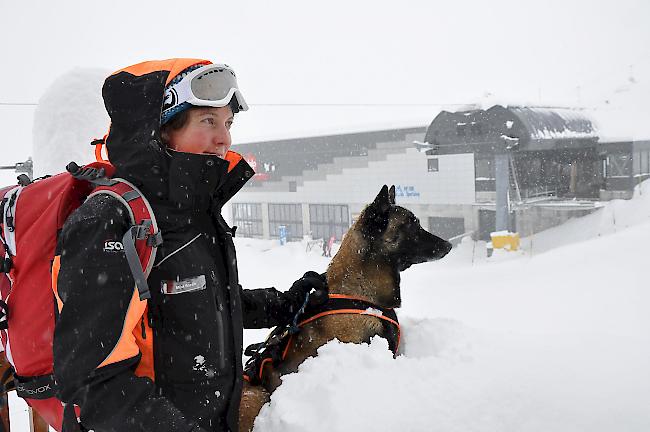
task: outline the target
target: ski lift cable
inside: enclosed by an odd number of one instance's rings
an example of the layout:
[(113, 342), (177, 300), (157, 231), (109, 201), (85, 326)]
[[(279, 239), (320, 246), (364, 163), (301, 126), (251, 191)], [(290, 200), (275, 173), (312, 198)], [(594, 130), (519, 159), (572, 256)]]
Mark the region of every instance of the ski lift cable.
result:
[[(264, 107), (273, 106), (286, 106), (307, 107), (311, 106), (318, 107), (322, 106), (325, 107), (378, 107), (415, 107), (420, 106), (424, 107), (431, 106), (466, 106), (470, 104), (452, 103), (250, 103), (249, 106), (266, 106)], [(0, 106), (37, 106), (39, 103), (21, 102), (0, 102)]]
[(454, 104), (438, 103), (251, 103), (250, 106), (286, 106), (307, 107), (311, 106), (320, 107), (320, 106), (327, 107), (397, 107), (404, 106), (402, 107), (420, 106), (424, 107), (429, 106), (466, 106), (469, 104), (452, 103)]
[(26, 103), (16, 102), (0, 102), (0, 106), (36, 106), (39, 104), (37, 103), (30, 103), (24, 102)]

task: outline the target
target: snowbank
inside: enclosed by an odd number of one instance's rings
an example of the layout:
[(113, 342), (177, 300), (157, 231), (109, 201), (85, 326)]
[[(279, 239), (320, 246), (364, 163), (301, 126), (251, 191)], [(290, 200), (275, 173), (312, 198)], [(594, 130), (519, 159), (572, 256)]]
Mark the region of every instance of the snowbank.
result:
[(642, 380), (649, 377), (635, 374), (645, 366), (639, 361), (625, 365), (617, 358), (622, 354), (629, 357), (631, 353), (618, 349), (601, 359), (568, 342), (550, 339), (540, 346), (527, 338), (481, 335), (457, 322), (438, 319), (418, 321), (402, 320), (412, 337), (431, 349), (416, 355), (407, 353), (393, 360), (384, 340), (377, 338), (368, 346), (332, 342), (321, 349), (317, 358), (306, 360), (298, 373), (287, 376), (274, 395), (271, 403), (264, 407), (256, 425), (256, 431), (387, 431), (394, 430), (417, 431), (584, 431), (646, 430), (649, 423), (645, 402), (649, 393)]
[[(631, 201), (611, 201), (599, 212), (537, 235), (547, 243), (544, 253), (503, 253), (487, 259), (472, 242), (465, 242), (442, 261), (415, 266), (402, 274), (403, 307), (398, 311), (404, 334), (400, 357), (393, 359), (384, 340), (375, 338), (370, 345), (349, 345), (334, 341), (320, 349), (318, 357), (305, 361), (297, 374), (288, 375), (258, 418), (255, 431), (425, 431), (650, 431), (650, 413), (647, 409), (650, 391), (650, 292), (644, 270), (650, 253), (650, 182), (645, 182)], [(287, 286), (291, 277), (277, 271), (259, 272), (270, 262), (281, 265), (277, 257), (287, 258), (298, 251), (298, 243), (284, 249), (277, 247), (258, 253), (240, 255), (242, 277), (280, 280), (279, 286)], [(313, 253), (307, 267), (294, 268), (321, 270), (325, 259)], [(247, 333), (247, 341), (260, 340), (261, 332)], [(572, 244), (565, 244), (567, 233), (574, 233)], [(255, 241), (246, 240), (250, 250)]]
[(59, 77), (42, 96), (34, 115), (33, 156), (35, 177), (62, 172), (71, 160), (80, 164), (94, 161), (94, 150), (90, 144), (93, 138), (100, 138), (107, 132), (110, 121), (103, 104), (101, 93), (103, 82), (110, 72), (99, 69), (77, 68)]

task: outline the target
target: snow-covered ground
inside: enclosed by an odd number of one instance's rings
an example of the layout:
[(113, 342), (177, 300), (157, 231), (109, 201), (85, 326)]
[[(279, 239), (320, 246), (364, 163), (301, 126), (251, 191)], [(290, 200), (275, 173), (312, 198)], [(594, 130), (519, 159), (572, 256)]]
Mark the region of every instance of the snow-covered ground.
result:
[[(532, 250), (497, 254), (487, 260), (483, 243), (464, 242), (441, 261), (415, 266), (402, 274), (403, 307), (398, 311), (404, 334), (401, 356), (393, 359), (384, 341), (376, 338), (369, 346), (331, 343), (321, 349), (317, 358), (305, 361), (297, 374), (288, 375), (258, 419), (256, 431), (464, 431), (649, 431), (650, 427), (650, 276), (647, 267), (650, 255), (650, 182), (644, 183), (632, 201), (612, 201), (596, 213), (534, 236)], [(300, 243), (280, 247), (268, 242), (239, 239), (239, 259), (244, 286), (287, 286), (305, 269), (325, 270), (328, 261), (315, 252), (306, 255)], [(248, 342), (262, 339), (263, 333), (248, 331)]]
[[(297, 374), (288, 375), (258, 419), (255, 432), (332, 431), (481, 431), (552, 432), (650, 431), (650, 273), (646, 266), (650, 261), (650, 182), (643, 183), (631, 201), (611, 201), (597, 212), (523, 240), (524, 251), (496, 253), (488, 260), (484, 243), (465, 241), (439, 262), (416, 265), (402, 274), (403, 307), (398, 311), (403, 333), (401, 355), (393, 359), (384, 340), (375, 338), (369, 346), (331, 342), (320, 350), (318, 357), (305, 361)], [(306, 252), (303, 242), (279, 246), (278, 242), (237, 238), (237, 243), (242, 283), (247, 288), (273, 286), (285, 289), (306, 270), (324, 271), (329, 261), (318, 250)], [(17, 430), (28, 430), (25, 406), (12, 398), (12, 423)], [(267, 330), (247, 330), (245, 343), (257, 342), (266, 336)]]

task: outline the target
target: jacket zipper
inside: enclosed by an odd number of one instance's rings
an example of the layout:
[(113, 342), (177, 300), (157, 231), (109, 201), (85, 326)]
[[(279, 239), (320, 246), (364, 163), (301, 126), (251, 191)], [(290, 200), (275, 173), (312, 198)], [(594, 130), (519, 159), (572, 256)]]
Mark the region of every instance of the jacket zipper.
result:
[(199, 238), (203, 234), (198, 234), (187, 242), (178, 248), (167, 255), (160, 261), (159, 262), (154, 264), (154, 268), (158, 268), (163, 262), (174, 255), (178, 253)]
[(223, 316), (222, 316), (224, 308), (216, 291), (218, 287), (217, 283), (217, 279), (214, 270), (211, 270), (211, 277), (215, 291), (215, 300), (217, 308), (216, 314), (217, 332), (217, 339), (219, 355), (219, 365), (218, 363), (219, 370), (225, 370), (225, 331), (224, 327)]

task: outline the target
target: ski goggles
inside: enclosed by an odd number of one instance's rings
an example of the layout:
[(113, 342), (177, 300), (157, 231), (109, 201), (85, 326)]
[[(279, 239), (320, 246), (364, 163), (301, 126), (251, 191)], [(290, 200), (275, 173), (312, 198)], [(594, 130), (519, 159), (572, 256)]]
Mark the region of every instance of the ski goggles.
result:
[(194, 106), (222, 107), (228, 105), (234, 97), (238, 105), (240, 111), (247, 111), (248, 107), (237, 85), (236, 76), (233, 70), (225, 64), (208, 64), (200, 67), (190, 72), (179, 81), (166, 89), (164, 95), (164, 101), (162, 113), (162, 118), (167, 120), (176, 113), (182, 111), (185, 103)]

